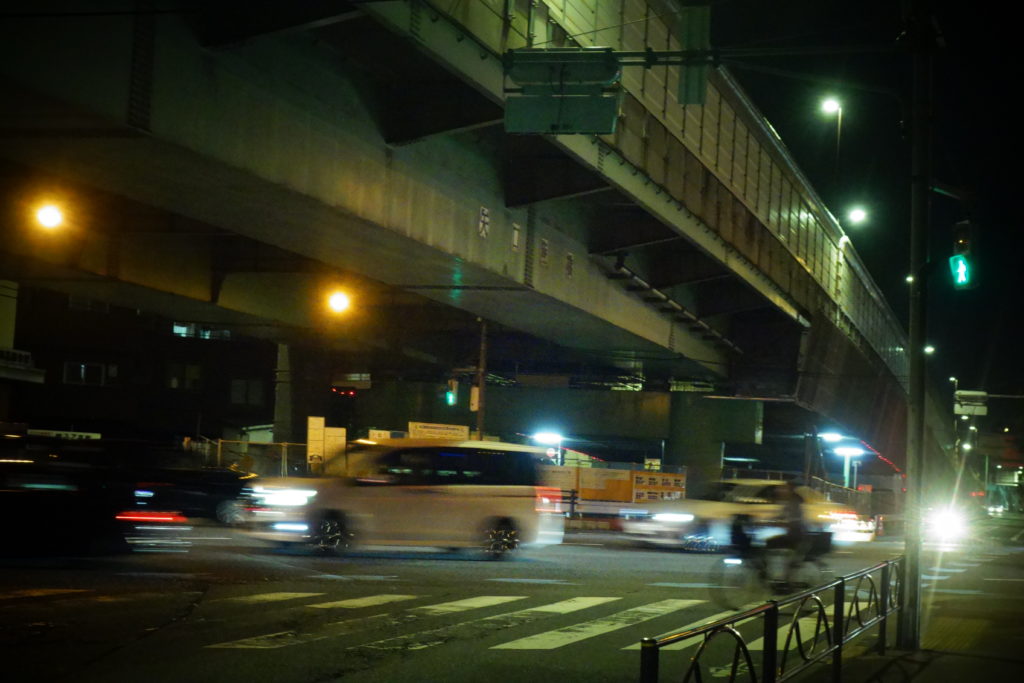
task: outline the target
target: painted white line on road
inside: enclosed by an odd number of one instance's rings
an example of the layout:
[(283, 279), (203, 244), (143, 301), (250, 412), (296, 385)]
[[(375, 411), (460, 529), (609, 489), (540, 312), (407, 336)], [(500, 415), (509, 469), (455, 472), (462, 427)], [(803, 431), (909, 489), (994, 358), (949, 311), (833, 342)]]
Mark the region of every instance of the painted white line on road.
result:
[(322, 609), (332, 609), (336, 608), (349, 609), (355, 609), (414, 599), (420, 596), (412, 595), (384, 594), (376, 595), (337, 601), (311, 604), (307, 605), (307, 607)]
[(471, 636), (478, 638), (485, 635), (479, 631), (493, 631), (521, 626), (550, 616), (566, 614), (620, 599), (616, 597), (578, 597), (546, 605), (487, 617), (411, 634), (381, 640), (358, 646), (368, 648), (382, 650), (417, 650), (435, 646), (451, 640), (459, 630), (473, 629)]
[(520, 578), (491, 578), (485, 580), (492, 582), (518, 583), (535, 584), (569, 585), (578, 585), (578, 584), (559, 579)]
[[(817, 642), (821, 644), (827, 644), (829, 637), (828, 631), (831, 625), (822, 620), (820, 628), (818, 624), (819, 620), (818, 614), (801, 617), (798, 621), (799, 635), (800, 640), (809, 648), (814, 641), (815, 632), (818, 628)], [(782, 651), (793, 627), (792, 621), (788, 621), (777, 629), (777, 649)], [(747, 644), (749, 651), (761, 651), (764, 647), (764, 637), (760, 636)], [(790, 649), (800, 647), (795, 643), (798, 633), (794, 630), (792, 636), (793, 640), (790, 644)]]
[(439, 604), (414, 608), (409, 611), (431, 616), (436, 615), (447, 614), (508, 603), (514, 601), (525, 599), (528, 596), (480, 596)]
[(930, 575), (922, 574), (921, 577), (922, 579), (931, 581), (940, 580), (946, 580), (952, 577), (945, 575)]
[(0, 600), (9, 599), (15, 599), (31, 597), (47, 597), (57, 595), (61, 595), (74, 594), (88, 592), (94, 592), (90, 589), (75, 589), (41, 588), (39, 589), (23, 589), (0, 594)]
[(280, 592), (267, 593), (257, 594), (212, 600), (211, 602), (229, 602), (249, 604), (265, 603), (292, 600), (300, 598), (318, 597), (325, 593)]
[(624, 628), (702, 603), (706, 600), (680, 599), (671, 599), (657, 602), (623, 611), (606, 617), (523, 638), (496, 646), (490, 649), (539, 650), (548, 650), (558, 648), (616, 630)]
[(273, 649), (303, 644), (354, 633), (362, 633), (370, 627), (378, 625), (382, 628), (395, 628), (417, 621), (426, 616), (450, 614), (486, 606), (522, 599), (527, 596), (480, 596), (480, 597), (414, 608), (397, 615), (387, 613), (329, 623), (312, 632), (284, 631), (210, 645), (206, 648), (229, 649)]
[(1019, 541), (1024, 533), (1024, 529), (1023, 529), (1013, 536), (1011, 540), (1015, 542)]
[(344, 580), (349, 581), (353, 580), (374, 581), (397, 581), (401, 579), (396, 575), (346, 575), (324, 574), (316, 574), (308, 577), (308, 578), (320, 580)]
[[(708, 624), (733, 614), (737, 614), (735, 610), (727, 610), (692, 622), (683, 626), (664, 633), (657, 636), (659, 639)], [(682, 641), (664, 646), (659, 650), (681, 650), (698, 644), (703, 641), (699, 636)], [(640, 650), (642, 645), (638, 642), (621, 649), (625, 650)]]
[(983, 581), (1006, 582), (1024, 582), (1024, 578), (984, 578)]
[(379, 622), (385, 621), (389, 615), (385, 614), (381, 614), (329, 624), (324, 629), (314, 632), (300, 633), (296, 631), (284, 631), (237, 640), (204, 646), (213, 649), (273, 649), (301, 644), (361, 631)]
[(657, 587), (686, 588), (719, 588), (718, 584), (702, 583), (681, 583), (659, 582), (657, 583), (651, 583), (646, 585)]
[(941, 573), (962, 573), (967, 571), (966, 569), (962, 568), (934, 567), (930, 567), (932, 568), (928, 568), (928, 571), (933, 571)]
[(974, 568), (982, 566), (982, 563), (957, 562), (953, 562), (952, 565), (959, 567)]

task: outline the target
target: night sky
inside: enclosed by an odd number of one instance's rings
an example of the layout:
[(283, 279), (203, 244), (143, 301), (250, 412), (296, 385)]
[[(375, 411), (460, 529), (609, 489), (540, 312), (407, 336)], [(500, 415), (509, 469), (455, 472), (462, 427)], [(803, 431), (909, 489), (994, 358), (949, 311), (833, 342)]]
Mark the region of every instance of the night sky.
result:
[[(933, 276), (928, 287), (928, 339), (938, 350), (928, 361), (932, 384), (951, 393), (950, 375), (960, 378), (960, 388), (986, 390), (992, 393), (1024, 394), (1024, 360), (1018, 351), (1022, 242), (1011, 204), (1016, 198), (1020, 165), (1013, 98), (1019, 70), (1013, 21), (993, 4), (935, 2), (934, 11), (945, 45), (935, 53), (933, 179), (971, 194), (967, 202), (933, 194), (929, 242)], [(852, 243), (905, 326), (908, 307), (910, 158), (909, 132), (904, 128), (910, 84), (910, 55), (898, 53), (749, 58), (744, 63), (791, 72), (789, 76), (774, 75), (736, 65), (729, 67), (777, 131), (835, 216), (843, 222), (847, 208), (857, 203), (870, 211), (869, 221), (859, 226), (844, 225)], [(857, 45), (895, 46), (903, 26), (900, 0), (866, 0), (858, 2), (779, 0), (725, 0), (712, 5), (712, 44), (718, 47)], [(979, 286), (971, 291), (953, 291), (947, 261), (952, 252), (952, 224), (970, 217), (978, 226), (974, 248), (978, 263)], [(1024, 401), (992, 401), (989, 419), (978, 423), (983, 430), (1000, 431), (1005, 423), (1018, 432), (1024, 430)], [(844, 105), (838, 165), (836, 151), (836, 120), (819, 112), (825, 95), (836, 95)]]

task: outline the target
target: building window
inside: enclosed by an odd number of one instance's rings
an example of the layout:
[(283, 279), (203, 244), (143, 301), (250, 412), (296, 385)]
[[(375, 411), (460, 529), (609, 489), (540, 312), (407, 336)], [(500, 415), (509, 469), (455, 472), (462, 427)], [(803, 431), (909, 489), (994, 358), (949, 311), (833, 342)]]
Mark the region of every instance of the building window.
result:
[(67, 384), (93, 386), (103, 386), (107, 384), (109, 379), (117, 376), (117, 365), (98, 362), (65, 361), (63, 371), (63, 383)]
[(215, 329), (208, 326), (192, 323), (172, 322), (172, 335), (187, 338), (192, 338), (208, 340), (214, 339), (219, 340), (227, 340), (231, 338), (231, 334), (229, 330)]
[(521, 228), (518, 224), (514, 223), (512, 225), (512, 240), (511, 247), (514, 252), (519, 250), (521, 234)]
[(543, 237), (540, 241), (539, 253), (540, 263), (543, 265), (547, 265), (549, 256), (549, 241)]
[(260, 406), (264, 405), (264, 385), (262, 381), (257, 379), (232, 379), (230, 388), (231, 394), (230, 399), (232, 404), (237, 405)]
[(199, 364), (183, 363), (170, 363), (167, 365), (166, 382), (167, 388), (174, 390), (196, 391), (201, 388), (201, 367)]

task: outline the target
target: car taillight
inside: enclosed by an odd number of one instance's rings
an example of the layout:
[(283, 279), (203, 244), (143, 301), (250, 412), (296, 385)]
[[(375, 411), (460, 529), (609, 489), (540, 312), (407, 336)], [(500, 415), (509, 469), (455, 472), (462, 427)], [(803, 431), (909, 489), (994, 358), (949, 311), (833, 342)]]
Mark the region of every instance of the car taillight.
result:
[(535, 488), (535, 510), (539, 512), (561, 512), (561, 501), (562, 499), (561, 490), (557, 488), (539, 486)]
[(123, 511), (116, 515), (115, 519), (119, 521), (144, 522), (188, 522), (187, 518), (181, 515), (177, 512), (167, 512), (143, 510)]

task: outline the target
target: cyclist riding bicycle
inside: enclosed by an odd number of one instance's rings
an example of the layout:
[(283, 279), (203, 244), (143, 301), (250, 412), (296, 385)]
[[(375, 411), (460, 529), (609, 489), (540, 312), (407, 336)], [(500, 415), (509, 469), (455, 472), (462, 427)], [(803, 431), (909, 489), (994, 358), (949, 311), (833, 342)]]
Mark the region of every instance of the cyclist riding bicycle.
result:
[(804, 517), (803, 499), (797, 491), (795, 483), (791, 480), (784, 484), (781, 491), (782, 507), (779, 521), (783, 526), (785, 530), (783, 534), (771, 537), (766, 540), (766, 547), (770, 549), (789, 550), (789, 560), (786, 565), (784, 576), (784, 580), (787, 584), (792, 583), (792, 577), (794, 570), (808, 558), (811, 544)]

